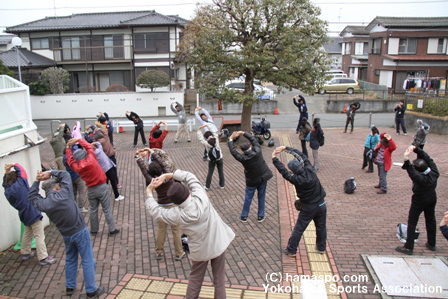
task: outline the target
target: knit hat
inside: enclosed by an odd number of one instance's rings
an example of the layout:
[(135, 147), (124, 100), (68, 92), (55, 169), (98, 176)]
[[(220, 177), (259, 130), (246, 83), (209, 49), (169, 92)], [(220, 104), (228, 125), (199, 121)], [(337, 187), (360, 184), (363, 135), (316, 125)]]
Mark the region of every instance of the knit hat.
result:
[(175, 204), (179, 205), (183, 203), (189, 196), (189, 191), (187, 187), (178, 182), (174, 182), (167, 192), (167, 197)]
[(86, 151), (83, 149), (77, 149), (73, 154), (75, 160), (77, 161), (85, 159), (87, 155)]
[(288, 163), (288, 167), (295, 175), (302, 167), (303, 169), (304, 164), (302, 158), (301, 161), (297, 160), (298, 159), (293, 159)]

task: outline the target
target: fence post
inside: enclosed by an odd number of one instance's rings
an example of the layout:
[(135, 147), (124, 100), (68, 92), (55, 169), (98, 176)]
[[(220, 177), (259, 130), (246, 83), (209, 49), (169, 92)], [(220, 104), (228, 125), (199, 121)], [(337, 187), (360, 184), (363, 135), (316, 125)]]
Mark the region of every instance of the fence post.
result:
[(372, 112), (370, 112), (369, 115), (369, 129), (371, 127), (372, 123)]

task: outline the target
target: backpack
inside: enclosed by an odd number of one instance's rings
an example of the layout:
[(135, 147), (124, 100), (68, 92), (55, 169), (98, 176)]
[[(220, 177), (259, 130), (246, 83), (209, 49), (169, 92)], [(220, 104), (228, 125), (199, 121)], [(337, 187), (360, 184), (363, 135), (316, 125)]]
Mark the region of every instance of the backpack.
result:
[[(400, 241), (400, 242), (405, 243), (406, 243), (407, 235), (407, 225), (400, 223), (398, 224), (397, 225), (397, 231), (396, 235)], [(417, 228), (416, 227), (415, 234), (415, 242), (418, 242), (419, 234), (419, 232)]]
[(324, 146), (325, 139), (323, 133), (319, 141), (319, 145), (321, 146)]
[(356, 182), (354, 177), (350, 177), (352, 178), (347, 179), (344, 184), (344, 192), (348, 194), (353, 194), (356, 188)]

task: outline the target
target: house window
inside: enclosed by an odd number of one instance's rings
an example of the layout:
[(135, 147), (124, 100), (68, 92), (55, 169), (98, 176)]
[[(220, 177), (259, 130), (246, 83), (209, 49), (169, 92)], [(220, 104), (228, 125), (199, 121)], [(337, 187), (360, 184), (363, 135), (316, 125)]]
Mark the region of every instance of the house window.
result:
[(80, 43), (80, 37), (64, 37), (62, 38), (63, 60), (80, 60), (81, 58)]
[(437, 53), (440, 54), (444, 54), (444, 38), (439, 38), (438, 40), (437, 49)]
[(153, 32), (151, 33), (141, 33), (135, 34), (134, 39), (134, 47), (136, 52), (144, 52), (161, 53), (165, 53), (169, 52), (169, 32)]
[(417, 39), (413, 38), (400, 38), (399, 43), (399, 48), (398, 53), (401, 54), (414, 54), (416, 53)]
[(381, 39), (373, 39), (372, 43), (371, 54), (380, 54), (381, 52)]
[(49, 39), (47, 38), (39, 38), (35, 39), (31, 39), (31, 42), (32, 50), (45, 49), (49, 49)]
[(123, 39), (123, 35), (113, 35), (109, 36), (104, 36), (104, 55), (105, 59), (123, 59), (124, 57)]
[(343, 54), (345, 55), (349, 55), (351, 52), (351, 43), (345, 43), (345, 50)]

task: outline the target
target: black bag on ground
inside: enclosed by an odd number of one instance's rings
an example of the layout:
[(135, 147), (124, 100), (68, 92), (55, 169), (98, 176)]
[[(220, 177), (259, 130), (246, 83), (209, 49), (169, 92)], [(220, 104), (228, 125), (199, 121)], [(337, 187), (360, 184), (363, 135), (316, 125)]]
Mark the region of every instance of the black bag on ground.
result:
[[(405, 243), (406, 243), (407, 237), (407, 225), (400, 223), (398, 224), (397, 225), (397, 230), (396, 235), (400, 241), (400, 242)], [(415, 234), (415, 241), (413, 242), (418, 242), (419, 234), (420, 234), (417, 228), (416, 227)]]
[(347, 179), (344, 184), (344, 192), (348, 194), (353, 194), (356, 188), (356, 182), (354, 178), (355, 177), (350, 177), (352, 178)]

